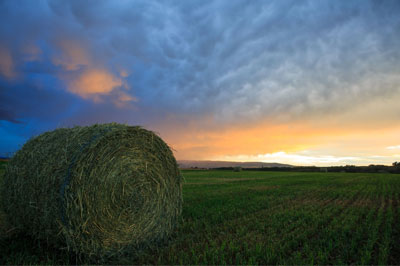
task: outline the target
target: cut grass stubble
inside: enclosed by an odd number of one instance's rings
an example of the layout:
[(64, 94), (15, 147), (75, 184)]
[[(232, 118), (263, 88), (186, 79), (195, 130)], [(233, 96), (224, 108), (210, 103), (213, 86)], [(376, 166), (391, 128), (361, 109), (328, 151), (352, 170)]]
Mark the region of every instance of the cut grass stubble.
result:
[[(399, 240), (400, 232), (399, 202), (400, 198), (400, 175), (381, 174), (306, 173), (259, 172), (247, 171), (238, 172), (221, 171), (182, 171), (186, 181), (183, 188), (183, 220), (174, 233), (174, 239), (166, 246), (155, 246), (135, 256), (129, 254), (109, 263), (146, 264), (398, 264), (400, 260)], [(10, 258), (25, 251), (11, 250)], [(34, 263), (39, 261), (32, 259), (25, 262)], [(55, 257), (52, 261), (60, 261), (60, 257)]]

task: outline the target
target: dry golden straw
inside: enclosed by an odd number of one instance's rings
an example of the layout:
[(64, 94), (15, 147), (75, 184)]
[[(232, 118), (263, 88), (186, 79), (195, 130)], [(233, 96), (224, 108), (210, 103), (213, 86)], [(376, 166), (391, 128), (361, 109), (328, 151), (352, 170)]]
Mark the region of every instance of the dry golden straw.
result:
[(163, 140), (152, 132), (142, 128), (112, 123), (87, 127), (61, 128), (41, 135), (30, 140), (14, 156), (7, 167), (1, 194), (2, 200), (6, 214), (13, 225), (38, 239), (44, 240), (57, 246), (90, 256), (105, 257), (120, 254), (128, 249), (132, 250), (167, 238), (175, 227), (182, 209), (182, 191), (181, 186), (182, 178), (175, 159), (170, 149)]

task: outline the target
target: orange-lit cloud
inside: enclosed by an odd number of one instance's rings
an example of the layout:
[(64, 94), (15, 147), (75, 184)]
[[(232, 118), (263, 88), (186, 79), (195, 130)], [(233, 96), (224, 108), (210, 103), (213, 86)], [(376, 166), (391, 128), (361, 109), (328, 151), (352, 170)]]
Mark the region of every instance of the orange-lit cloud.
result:
[(16, 75), (14, 62), (10, 52), (6, 47), (0, 45), (0, 75), (1, 75), (8, 79), (13, 79), (18, 75)]
[(53, 64), (57, 65), (61, 65), (64, 69), (68, 71), (72, 71), (77, 70), (84, 66), (87, 66), (91, 64), (90, 58), (87, 52), (78, 42), (69, 40), (61, 40), (57, 42), (57, 46), (61, 51), (61, 53), (53, 56), (52, 60)]
[(137, 98), (133, 97), (122, 91), (120, 91), (117, 93), (117, 97), (113, 100), (113, 102), (116, 106), (120, 108), (124, 107), (128, 105), (128, 103), (133, 102), (137, 102)]
[(128, 77), (130, 75), (127, 70), (123, 69), (120, 71), (120, 76), (124, 78)]
[(111, 102), (112, 102), (118, 107), (123, 107), (131, 102), (138, 101), (135, 97), (131, 96), (125, 92), (131, 88), (128, 85), (123, 79), (129, 76), (128, 71), (122, 69), (119, 74), (119, 77), (108, 70), (101, 61), (93, 61), (92, 57), (88, 51), (84, 47), (84, 46), (76, 41), (68, 40), (60, 40), (56, 43), (61, 52), (57, 55), (53, 56), (52, 60), (53, 64), (61, 66), (64, 71), (61, 75), (68, 85), (67, 87), (69, 91), (85, 99), (89, 99), (95, 102), (101, 102), (105, 100), (104, 96), (109, 97)]
[[(84, 72), (75, 80), (70, 83), (69, 90), (74, 93), (86, 99), (91, 98), (97, 101), (100, 99), (98, 95), (106, 95), (110, 93), (116, 88), (122, 86), (122, 81), (105, 70), (101, 69), (92, 69)], [(125, 97), (121, 100), (127, 101), (129, 99)]]

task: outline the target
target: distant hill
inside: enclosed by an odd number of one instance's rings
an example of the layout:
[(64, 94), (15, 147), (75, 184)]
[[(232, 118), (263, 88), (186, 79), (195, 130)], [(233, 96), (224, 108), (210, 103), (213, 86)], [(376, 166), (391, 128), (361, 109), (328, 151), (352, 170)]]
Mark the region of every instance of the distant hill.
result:
[(273, 167), (292, 167), (292, 165), (276, 163), (254, 162), (242, 162), (220, 161), (207, 161), (185, 160), (178, 160), (178, 164), (180, 168), (210, 168), (231, 167), (253, 168), (259, 168), (266, 167), (264, 168)]
[(6, 157), (0, 156), (0, 161), (9, 161), (10, 158)]

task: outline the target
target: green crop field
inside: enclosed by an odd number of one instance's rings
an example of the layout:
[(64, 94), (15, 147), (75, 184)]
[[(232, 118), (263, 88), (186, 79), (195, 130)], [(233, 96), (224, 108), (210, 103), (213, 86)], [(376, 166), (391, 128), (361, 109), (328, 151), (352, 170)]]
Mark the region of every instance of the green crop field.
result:
[[(135, 255), (127, 255), (109, 262), (124, 264), (400, 264), (400, 175), (392, 174), (308, 173), (264, 172), (248, 171), (237, 172), (229, 171), (199, 171), (182, 171), (186, 180), (183, 187), (184, 199), (182, 222), (167, 245), (152, 248)], [(57, 264), (81, 262), (85, 258), (79, 258), (64, 251), (56, 251), (42, 242), (38, 243), (22, 233), (15, 232), (11, 226), (7, 224), (4, 214), (0, 212), (0, 231), (1, 237), (0, 264)]]

